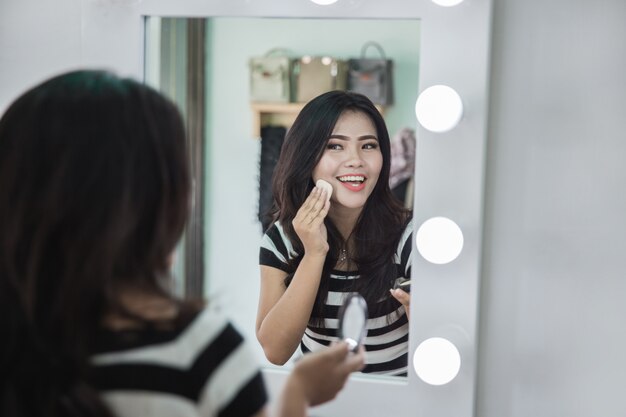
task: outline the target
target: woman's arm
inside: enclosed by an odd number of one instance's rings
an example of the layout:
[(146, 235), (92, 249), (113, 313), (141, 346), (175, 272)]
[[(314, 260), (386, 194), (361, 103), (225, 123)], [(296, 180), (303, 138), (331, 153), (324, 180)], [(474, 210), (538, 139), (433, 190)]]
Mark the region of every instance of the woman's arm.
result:
[[(344, 386), (350, 374), (364, 368), (364, 351), (362, 347), (357, 354), (350, 353), (347, 343), (338, 343), (326, 350), (309, 354), (299, 360), (290, 374), (275, 405), (273, 415), (277, 417), (307, 417), (309, 407), (325, 403), (335, 398)], [(253, 417), (268, 417), (267, 405), (257, 412)]]
[(291, 357), (301, 340), (309, 320), (320, 281), (324, 258), (318, 259), (305, 255), (302, 260), (288, 288), (285, 288), (284, 280), (287, 274), (283, 271), (269, 266), (261, 266), (261, 287), (256, 326), (256, 334), (268, 360), (272, 363), (282, 365)]
[(351, 373), (363, 369), (364, 365), (364, 351), (362, 347), (357, 354), (350, 353), (348, 345), (344, 342), (333, 345), (328, 349), (318, 352), (307, 354), (298, 361), (289, 376), (277, 404), (277, 416), (282, 417), (305, 417), (309, 407), (319, 405), (334, 399), (343, 387)]
[(315, 187), (293, 220), (293, 227), (302, 242), (304, 250), (303, 257), (287, 289), (283, 283), (287, 274), (279, 269), (267, 266), (261, 266), (261, 288), (256, 325), (256, 334), (269, 361), (275, 364), (284, 364), (291, 356), (296, 349), (303, 335), (310, 317), (319, 285), (325, 259), (329, 248), (324, 220), (331, 204), (326, 200), (326, 192)]

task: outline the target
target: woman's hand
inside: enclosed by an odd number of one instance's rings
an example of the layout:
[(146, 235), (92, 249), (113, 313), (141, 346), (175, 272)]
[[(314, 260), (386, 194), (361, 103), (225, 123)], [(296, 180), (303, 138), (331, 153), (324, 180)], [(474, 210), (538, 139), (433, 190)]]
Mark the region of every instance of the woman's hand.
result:
[(362, 346), (357, 354), (351, 353), (348, 344), (344, 342), (331, 345), (327, 350), (306, 354), (297, 361), (290, 377), (296, 385), (300, 387), (309, 406), (315, 406), (329, 401), (335, 398), (346, 382), (351, 373), (363, 369), (365, 355)]
[(298, 211), (293, 221), (293, 226), (295, 231), (302, 242), (306, 254), (323, 256), (325, 257), (329, 249), (327, 238), (327, 231), (324, 223), (324, 219), (328, 213), (330, 207), (330, 203), (326, 197), (326, 191), (316, 187), (314, 187), (311, 193)]
[(410, 294), (406, 292), (401, 289), (391, 289), (390, 292), (393, 297), (403, 305), (407, 316), (407, 319), (410, 319)]

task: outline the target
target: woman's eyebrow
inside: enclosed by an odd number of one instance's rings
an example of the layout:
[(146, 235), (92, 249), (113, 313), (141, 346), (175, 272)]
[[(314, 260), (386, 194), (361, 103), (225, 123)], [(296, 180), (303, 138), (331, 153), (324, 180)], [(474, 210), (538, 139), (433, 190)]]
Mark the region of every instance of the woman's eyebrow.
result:
[[(351, 138), (349, 136), (338, 134), (333, 134), (328, 138), (330, 139), (335, 138), (333, 139), (348, 140)], [(375, 135), (371, 135), (367, 134), (369, 135), (363, 135), (358, 137), (357, 140), (361, 141), (364, 140), (373, 139), (378, 141), (378, 139)]]

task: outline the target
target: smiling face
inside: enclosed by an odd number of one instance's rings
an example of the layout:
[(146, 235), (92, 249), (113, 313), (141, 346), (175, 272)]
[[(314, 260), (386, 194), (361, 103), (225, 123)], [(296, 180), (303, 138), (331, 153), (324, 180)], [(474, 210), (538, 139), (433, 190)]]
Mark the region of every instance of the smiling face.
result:
[(338, 206), (350, 209), (362, 209), (377, 183), (383, 163), (383, 159), (378, 142), (377, 130), (373, 122), (366, 114), (349, 110), (341, 114), (329, 138), (321, 158), (312, 173), (314, 183), (319, 179), (323, 179), (331, 184), (334, 192), (331, 201), (331, 211)]

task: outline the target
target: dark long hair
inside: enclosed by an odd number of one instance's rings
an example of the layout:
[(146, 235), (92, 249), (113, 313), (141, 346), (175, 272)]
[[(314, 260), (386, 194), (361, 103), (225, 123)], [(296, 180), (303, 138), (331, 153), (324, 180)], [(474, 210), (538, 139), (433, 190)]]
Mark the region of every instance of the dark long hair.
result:
[(111, 416), (88, 379), (90, 349), (105, 312), (124, 309), (117, 301), (120, 289), (130, 285), (155, 294), (167, 294), (163, 281), (169, 268), (167, 260), (182, 234), (189, 210), (190, 182), (183, 123), (175, 106), (157, 92), (137, 82), (100, 71), (76, 71), (55, 77), (26, 92), (10, 106), (0, 121), (0, 321), (4, 336), (0, 345), (0, 416)]
[[(378, 181), (364, 207), (351, 236), (355, 244), (356, 252), (353, 256), (359, 269), (360, 279), (354, 280), (355, 290), (361, 293), (368, 303), (371, 318), (381, 311), (389, 311), (388, 303), (400, 305), (388, 295), (396, 274), (393, 258), (399, 240), (410, 214), (392, 194), (389, 187), (390, 157), (390, 139), (383, 117), (370, 100), (365, 95), (344, 91), (331, 91), (318, 96), (303, 107), (286, 136), (275, 171), (273, 183), (274, 201), (274, 219), (280, 222), (299, 256), (288, 263), (291, 271), (284, 283), (288, 286), (304, 253), (303, 246), (292, 225), (292, 221), (314, 186), (311, 173), (320, 160), (337, 121), (344, 111), (355, 111), (367, 115), (375, 126), (383, 161)], [(328, 216), (325, 221), (330, 249), (326, 259), (313, 311), (312, 318), (319, 319), (323, 318), (323, 308), (327, 297), (330, 272), (336, 263), (339, 251), (343, 244), (343, 238)], [(322, 326), (324, 320), (315, 320)]]

